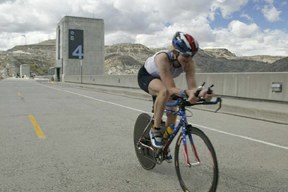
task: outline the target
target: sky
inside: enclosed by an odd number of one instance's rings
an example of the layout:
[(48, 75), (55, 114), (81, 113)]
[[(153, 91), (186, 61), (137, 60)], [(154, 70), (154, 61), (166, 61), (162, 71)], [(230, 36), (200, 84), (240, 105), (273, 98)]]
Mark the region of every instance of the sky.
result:
[(171, 45), (171, 41), (173, 36), (176, 31), (181, 31), (192, 35), (199, 43), (201, 49), (212, 48), (225, 48), (239, 56), (266, 55), (273, 55), (288, 56), (288, 0), (0, 0), (0, 50), (4, 51), (17, 45), (32, 44), (41, 42), (45, 40), (56, 38), (56, 27), (62, 18), (66, 16), (86, 17), (91, 18), (104, 19), (105, 29), (105, 45), (111, 45), (119, 43), (139, 43), (151, 48), (167, 47)]

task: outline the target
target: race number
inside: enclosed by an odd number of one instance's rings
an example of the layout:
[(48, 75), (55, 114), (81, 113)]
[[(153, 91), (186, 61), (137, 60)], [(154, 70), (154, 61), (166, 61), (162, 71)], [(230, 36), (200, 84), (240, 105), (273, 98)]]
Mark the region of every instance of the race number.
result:
[(83, 37), (83, 30), (79, 30), (69, 29), (69, 59), (83, 59), (84, 57)]

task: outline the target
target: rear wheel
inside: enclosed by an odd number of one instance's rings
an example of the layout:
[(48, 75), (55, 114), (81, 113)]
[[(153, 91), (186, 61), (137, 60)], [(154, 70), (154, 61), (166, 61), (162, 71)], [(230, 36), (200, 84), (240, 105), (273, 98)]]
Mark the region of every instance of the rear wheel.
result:
[(187, 165), (187, 160), (185, 157), (185, 151), (183, 143), (183, 134), (181, 133), (178, 138), (176, 143), (175, 152), (175, 165), (177, 176), (183, 191), (199, 191), (212, 192), (216, 191), (217, 186), (218, 182), (218, 165), (215, 151), (209, 139), (200, 129), (193, 127), (190, 124), (186, 129), (186, 136), (188, 157), (190, 164), (190, 166)]
[[(134, 144), (136, 155), (142, 167), (147, 170), (153, 169), (155, 167), (156, 163), (151, 160), (153, 157), (153, 155), (150, 150), (138, 144), (139, 139), (142, 135), (144, 131), (144, 130), (148, 124), (150, 122), (151, 118), (148, 114), (144, 113), (143, 113), (139, 115), (136, 121), (134, 128)], [(150, 126), (146, 132), (142, 140), (143, 143), (149, 146), (153, 146), (151, 144), (149, 133), (149, 132), (151, 125), (148, 126)]]

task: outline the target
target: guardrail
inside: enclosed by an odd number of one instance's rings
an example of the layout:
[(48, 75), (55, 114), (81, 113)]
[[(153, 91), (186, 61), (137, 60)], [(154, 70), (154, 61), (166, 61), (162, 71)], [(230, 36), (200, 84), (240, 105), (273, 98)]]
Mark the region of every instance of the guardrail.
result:
[[(217, 95), (229, 96), (234, 97), (266, 100), (277, 101), (288, 101), (288, 72), (278, 72), (272, 73), (200, 73), (196, 74), (197, 82), (206, 82), (206, 85), (214, 84), (214, 90)], [(137, 79), (137, 75), (95, 75), (91, 76), (87, 75), (81, 77), (80, 75), (75, 75), (71, 76), (67, 75), (63, 78), (65, 82), (68, 82), (90, 84), (112, 86), (120, 87), (135, 88), (139, 88)], [(176, 86), (180, 88), (186, 89), (186, 84), (185, 75), (183, 74), (175, 79)]]

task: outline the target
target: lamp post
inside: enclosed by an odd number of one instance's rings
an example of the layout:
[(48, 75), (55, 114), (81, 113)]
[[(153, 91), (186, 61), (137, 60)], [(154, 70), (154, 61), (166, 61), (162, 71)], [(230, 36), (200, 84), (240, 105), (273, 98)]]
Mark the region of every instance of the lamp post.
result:
[(81, 77), (80, 76), (81, 80), (81, 85), (82, 83), (82, 63), (83, 59), (81, 59), (80, 62), (80, 67), (81, 65), (80, 69), (80, 73)]

